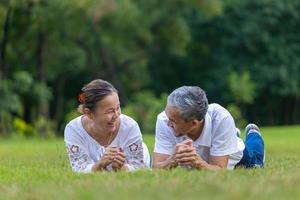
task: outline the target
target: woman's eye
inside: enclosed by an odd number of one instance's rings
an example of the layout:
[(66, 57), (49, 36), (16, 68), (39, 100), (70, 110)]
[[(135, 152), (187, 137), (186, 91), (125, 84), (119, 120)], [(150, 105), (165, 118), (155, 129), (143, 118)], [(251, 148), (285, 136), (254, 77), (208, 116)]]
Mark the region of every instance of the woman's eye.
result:
[(109, 114), (115, 112), (113, 110), (109, 110), (105, 112), (105, 114)]

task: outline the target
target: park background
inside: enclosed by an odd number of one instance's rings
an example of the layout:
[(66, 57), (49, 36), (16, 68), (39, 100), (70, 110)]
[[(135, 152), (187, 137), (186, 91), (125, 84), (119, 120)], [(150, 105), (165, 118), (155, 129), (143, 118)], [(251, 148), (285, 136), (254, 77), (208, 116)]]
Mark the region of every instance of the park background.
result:
[[(0, 193), (4, 199), (13, 198), (37, 199), (40, 195), (56, 198), (63, 193), (62, 198), (97, 198), (99, 193), (107, 197), (131, 196), (137, 190), (147, 187), (145, 194), (149, 199), (158, 198), (166, 198), (163, 188), (174, 193), (173, 199), (188, 197), (195, 198), (200, 191), (205, 197), (242, 198), (257, 198), (263, 194), (262, 198), (297, 198), (300, 194), (294, 188), (299, 185), (300, 147), (300, 0), (294, 0), (95, 0), (0, 0)], [(78, 103), (77, 97), (83, 85), (98, 77), (111, 82), (119, 91), (122, 107), (122, 112), (134, 118), (139, 124), (151, 152), (153, 148), (156, 115), (164, 109), (167, 94), (181, 85), (198, 85), (206, 91), (210, 103), (216, 102), (228, 109), (236, 120), (236, 125), (243, 129), (248, 122), (254, 122), (263, 127), (268, 155), (266, 169), (262, 170), (208, 173), (184, 172), (180, 170), (167, 174), (162, 172), (139, 172), (135, 175), (122, 173), (98, 175), (74, 175), (70, 170), (62, 138), (65, 125), (73, 118), (79, 115), (76, 110)], [(224, 185), (212, 182), (211, 177), (221, 180)], [(100, 189), (93, 183), (99, 181), (106, 189)], [(238, 187), (230, 188), (232, 179), (236, 181)], [(199, 184), (202, 188), (194, 188), (194, 183)], [(90, 190), (79, 190), (86, 185)], [(128, 190), (122, 188), (124, 181)], [(253, 195), (247, 196), (249, 188)], [(115, 195), (114, 189), (122, 191)], [(274, 182), (271, 188), (264, 188)], [(70, 182), (75, 183), (63, 188)], [(52, 190), (57, 192), (49, 195)], [(141, 197), (143, 192), (136, 196)], [(228, 195), (222, 196), (222, 192)]]

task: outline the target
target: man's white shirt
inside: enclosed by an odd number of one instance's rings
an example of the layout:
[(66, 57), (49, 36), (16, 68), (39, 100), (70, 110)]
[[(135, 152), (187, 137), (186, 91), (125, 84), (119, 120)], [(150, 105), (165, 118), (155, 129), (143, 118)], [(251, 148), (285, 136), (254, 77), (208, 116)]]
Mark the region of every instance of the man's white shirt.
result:
[[(239, 131), (235, 126), (234, 120), (230, 114), (226, 109), (221, 106), (217, 104), (210, 104), (208, 108), (208, 112), (205, 116), (204, 127), (201, 134), (197, 140), (193, 141), (193, 146), (195, 147), (198, 154), (204, 161), (208, 162), (209, 156), (222, 156), (229, 155), (227, 169), (233, 169), (236, 164), (240, 161), (243, 155), (243, 151), (245, 147), (244, 142), (237, 135), (237, 131)], [(176, 144), (177, 144), (189, 138), (185, 136), (176, 137), (172, 128), (168, 126), (168, 118), (164, 111), (158, 115), (156, 125), (156, 132), (154, 152), (157, 153), (169, 155), (172, 155)]]
[[(101, 145), (97, 142), (87, 133), (82, 124), (82, 116), (79, 116), (68, 123), (65, 129), (64, 135), (64, 139), (66, 144), (71, 166), (74, 172), (91, 172), (93, 166), (97, 161), (101, 159), (105, 152), (105, 147)], [(131, 171), (136, 169), (150, 166), (150, 157), (148, 149), (143, 142), (141, 132), (139, 127), (137, 123), (131, 118), (121, 113), (120, 118), (120, 127), (117, 135), (109, 146), (114, 146), (122, 148), (125, 154), (126, 158), (125, 164), (128, 168)], [(110, 165), (107, 170), (112, 170)]]

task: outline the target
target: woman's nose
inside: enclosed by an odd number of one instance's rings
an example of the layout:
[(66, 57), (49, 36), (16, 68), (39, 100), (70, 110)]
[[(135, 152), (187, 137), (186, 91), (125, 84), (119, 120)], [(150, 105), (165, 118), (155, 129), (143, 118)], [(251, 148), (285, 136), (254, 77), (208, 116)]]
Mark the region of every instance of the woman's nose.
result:
[(114, 119), (120, 116), (121, 113), (119, 109), (115, 109), (117, 110), (114, 110), (113, 117)]

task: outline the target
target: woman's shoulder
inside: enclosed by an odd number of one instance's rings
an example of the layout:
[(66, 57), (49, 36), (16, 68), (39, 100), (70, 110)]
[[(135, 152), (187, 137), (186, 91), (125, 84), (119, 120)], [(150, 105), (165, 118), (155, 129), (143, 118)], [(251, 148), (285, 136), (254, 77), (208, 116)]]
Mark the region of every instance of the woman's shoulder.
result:
[(129, 127), (138, 126), (137, 122), (132, 118), (130, 116), (123, 114), (122, 113), (120, 117), (121, 121), (121, 124), (126, 127)]
[(72, 135), (76, 134), (80, 134), (82, 132), (82, 128), (81, 117), (83, 116), (79, 116), (75, 118), (70, 121), (65, 127), (64, 133), (65, 137), (71, 134)]
[(128, 143), (128, 141), (133, 141), (137, 139), (135, 138), (141, 138), (141, 132), (138, 123), (132, 118), (124, 114), (121, 114), (120, 118), (121, 122), (120, 128), (118, 136), (119, 137), (119, 141), (121, 141), (121, 143)]
[(82, 115), (75, 118), (68, 122), (65, 128), (70, 127), (75, 127), (80, 125), (79, 121), (80, 122), (81, 122), (81, 118), (82, 116)]

